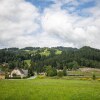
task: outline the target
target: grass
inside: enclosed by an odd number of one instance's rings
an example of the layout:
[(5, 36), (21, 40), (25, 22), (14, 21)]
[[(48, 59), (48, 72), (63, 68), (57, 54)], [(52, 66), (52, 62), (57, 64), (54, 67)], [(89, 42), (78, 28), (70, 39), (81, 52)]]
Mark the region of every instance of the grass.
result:
[(33, 80), (0, 80), (0, 100), (100, 100), (100, 82), (98, 81), (87, 81), (75, 80), (71, 80), (55, 79), (37, 79)]
[(29, 54), (33, 54), (37, 52), (37, 50), (23, 50), (25, 51), (29, 53)]
[(100, 71), (93, 71), (95, 70), (91, 71), (83, 71), (85, 72), (78, 70), (74, 71), (67, 71), (67, 74), (70, 75), (82, 75), (90, 77), (94, 74), (98, 77), (100, 77)]
[(58, 55), (62, 53), (62, 51), (58, 50), (56, 50), (55, 54)]
[(24, 62), (26, 62), (29, 66), (31, 61), (30, 59), (28, 60), (24, 60)]
[[(46, 49), (38, 54), (48, 56), (50, 55), (50, 51), (47, 49)], [(24, 50), (27, 52), (31, 54), (33, 54), (37, 52), (37, 50)], [(61, 54), (63, 52), (61, 50), (55, 49), (56, 50), (55, 53), (57, 55)]]
[(49, 49), (46, 49), (42, 52), (39, 53), (42, 55), (49, 56), (50, 55), (50, 51), (47, 50)]

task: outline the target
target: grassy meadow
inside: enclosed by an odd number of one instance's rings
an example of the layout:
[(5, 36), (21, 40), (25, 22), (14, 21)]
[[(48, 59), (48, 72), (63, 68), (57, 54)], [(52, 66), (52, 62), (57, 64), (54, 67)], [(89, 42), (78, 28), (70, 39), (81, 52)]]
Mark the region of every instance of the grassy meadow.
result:
[(0, 100), (100, 100), (100, 81), (96, 81), (78, 80), (72, 80), (56, 79), (43, 79), (25, 80), (21, 79), (23, 80), (0, 80)]

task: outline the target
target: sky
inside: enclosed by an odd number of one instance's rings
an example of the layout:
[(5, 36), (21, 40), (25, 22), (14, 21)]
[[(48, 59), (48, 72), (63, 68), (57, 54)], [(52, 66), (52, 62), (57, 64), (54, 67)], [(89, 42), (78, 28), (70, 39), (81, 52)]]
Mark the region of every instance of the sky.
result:
[(0, 0), (0, 48), (17, 47), (21, 48), (26, 47), (31, 47), (29, 46), (36, 47), (53, 47), (58, 46), (73, 47), (80, 48), (84, 46), (91, 46), (91, 47), (100, 49), (100, 0)]

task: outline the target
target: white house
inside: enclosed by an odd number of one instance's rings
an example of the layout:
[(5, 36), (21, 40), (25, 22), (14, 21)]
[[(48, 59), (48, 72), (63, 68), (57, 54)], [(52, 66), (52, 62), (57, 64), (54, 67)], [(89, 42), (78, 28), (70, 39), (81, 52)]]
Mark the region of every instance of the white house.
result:
[(28, 76), (28, 70), (20, 69), (16, 67), (16, 68), (11, 71), (10, 77), (19, 76), (22, 78)]

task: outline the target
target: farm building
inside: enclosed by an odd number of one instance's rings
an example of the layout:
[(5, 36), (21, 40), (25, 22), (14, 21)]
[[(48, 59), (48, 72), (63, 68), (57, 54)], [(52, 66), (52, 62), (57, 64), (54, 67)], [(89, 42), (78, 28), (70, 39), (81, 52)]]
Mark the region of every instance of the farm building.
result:
[(20, 69), (16, 67), (16, 68), (11, 71), (10, 77), (15, 77), (16, 76), (17, 77), (18, 76), (22, 78), (28, 76), (28, 70)]

